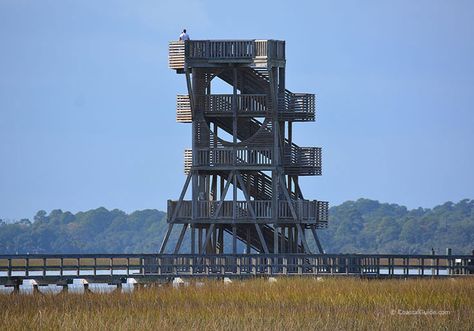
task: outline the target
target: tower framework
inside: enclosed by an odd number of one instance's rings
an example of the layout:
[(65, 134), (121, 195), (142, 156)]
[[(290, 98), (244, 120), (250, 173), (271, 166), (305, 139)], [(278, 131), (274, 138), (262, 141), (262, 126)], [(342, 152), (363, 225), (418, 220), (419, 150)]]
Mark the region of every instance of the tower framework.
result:
[[(285, 88), (285, 42), (277, 40), (195, 40), (183, 42), (170, 42), (169, 47), (169, 66), (179, 74), (185, 74), (188, 95), (177, 95), (177, 122), (192, 124), (192, 149), (184, 152), (184, 170), (187, 177), (179, 199), (174, 201), (168, 200), (167, 213), (168, 228), (159, 252), (165, 253), (173, 227), (180, 226), (180, 234), (173, 248), (175, 254), (179, 253), (185, 238), (190, 237), (191, 254), (223, 254), (225, 246), (236, 254), (238, 241), (244, 243), (246, 253), (253, 251), (264, 253), (311, 253), (308, 243), (309, 237), (314, 238), (319, 252), (324, 253), (316, 232), (328, 225), (328, 202), (304, 199), (299, 183), (299, 177), (321, 175), (321, 147), (300, 147), (293, 142), (293, 123), (315, 121), (315, 94), (293, 93)], [(232, 92), (227, 94), (214, 94), (212, 88), (217, 78), (228, 84)], [(184, 200), (189, 189), (191, 200)], [(224, 238), (230, 239), (232, 243), (224, 243)]]

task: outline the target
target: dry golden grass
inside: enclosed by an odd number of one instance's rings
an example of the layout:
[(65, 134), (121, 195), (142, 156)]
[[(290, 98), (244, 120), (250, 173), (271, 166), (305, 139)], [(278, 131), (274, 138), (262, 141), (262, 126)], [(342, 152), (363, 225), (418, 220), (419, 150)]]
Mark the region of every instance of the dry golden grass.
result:
[[(346, 278), (325, 278), (322, 282), (309, 278), (278, 279), (278, 283), (270, 283), (262, 279), (237, 281), (226, 286), (221, 282), (205, 280), (202, 287), (191, 286), (174, 290), (169, 286), (140, 289), (131, 294), (114, 293), (110, 294), (0, 295), (0, 324), (2, 330), (198, 330), (206, 329), (217, 330), (348, 330), (352, 329), (373, 330), (472, 330), (474, 326), (474, 279), (372, 280), (365, 280)], [(416, 311), (419, 315), (400, 315), (399, 311)], [(429, 313), (444, 311), (448, 313), (426, 315), (420, 314), (422, 310)]]

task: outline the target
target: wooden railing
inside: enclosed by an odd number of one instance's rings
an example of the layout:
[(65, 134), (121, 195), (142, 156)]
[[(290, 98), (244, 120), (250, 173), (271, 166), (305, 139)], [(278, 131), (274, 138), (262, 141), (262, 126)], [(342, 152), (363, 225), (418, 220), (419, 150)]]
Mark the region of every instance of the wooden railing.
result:
[[(251, 207), (255, 213), (255, 217), (257, 221), (267, 221), (272, 219), (272, 200), (251, 200), (250, 204), (246, 201), (236, 201), (235, 210), (235, 219), (234, 216), (234, 206), (233, 201), (224, 201), (218, 215), (215, 214), (220, 203), (219, 201), (211, 201), (205, 200), (197, 202), (197, 214), (194, 219), (203, 222), (209, 221), (213, 218), (217, 218), (219, 221), (224, 222), (231, 220), (252, 220)], [(319, 228), (327, 227), (328, 217), (328, 202), (312, 200), (296, 200), (291, 202), (297, 215), (298, 221), (316, 223)], [(182, 221), (184, 220), (189, 221), (193, 218), (192, 211), (192, 201), (182, 201), (179, 209), (176, 215), (176, 220)], [(294, 219), (288, 201), (278, 201), (278, 220), (288, 222)], [(168, 222), (174, 214), (177, 207), (178, 201), (168, 200)]]
[(283, 161), (284, 166), (288, 166), (303, 167), (322, 167), (322, 149), (319, 147), (299, 147), (294, 144), (284, 148), (284, 152)]
[(226, 40), (194, 40), (187, 42), (186, 57), (190, 59), (203, 59), (212, 60), (235, 59), (253, 59), (255, 55), (255, 45), (253, 40), (232, 40), (234, 41)]
[(232, 106), (235, 97), (235, 101), (237, 112), (242, 113), (261, 113), (267, 111), (268, 99), (265, 94), (241, 94), (234, 96), (231, 94), (217, 94), (213, 95), (197, 96), (197, 107), (205, 112), (214, 113), (227, 113), (232, 114)]
[[(229, 147), (231, 148), (201, 148), (196, 150), (195, 153), (197, 153), (196, 164), (193, 166), (205, 166), (209, 167), (230, 166), (234, 165), (239, 166), (249, 165), (247, 166), (270, 166), (272, 163), (271, 159), (272, 151), (271, 147), (265, 148), (257, 148), (239, 147), (235, 148)], [(192, 158), (192, 150), (187, 150), (185, 153), (187, 160), (185, 158), (185, 164), (189, 163), (189, 159)]]
[[(196, 97), (196, 106), (197, 110), (204, 111), (206, 115), (232, 115), (233, 111), (232, 107), (234, 99), (237, 110), (239, 116), (243, 115), (256, 116), (266, 115), (271, 109), (271, 105), (270, 100), (266, 94), (240, 94), (234, 97), (232, 94), (214, 94), (212, 95), (202, 95)], [(315, 114), (315, 94), (309, 94), (289, 93), (289, 92), (279, 97), (279, 112), (282, 119), (297, 121), (309, 121), (314, 120)], [(188, 95), (177, 95), (177, 122), (188, 123), (192, 121), (191, 107)]]
[(183, 42), (170, 42), (169, 45), (169, 68), (179, 70), (179, 69), (183, 69), (185, 65), (185, 43)]
[(169, 42), (169, 67), (173, 69), (180, 70), (184, 69), (186, 64), (193, 65), (194, 61), (223, 62), (264, 62), (273, 60), (280, 61), (285, 61), (285, 42), (274, 40), (192, 40), (184, 42), (180, 41)]
[(176, 121), (180, 123), (191, 123), (192, 121), (192, 116), (190, 100), (189, 95), (177, 95), (176, 105)]
[(286, 91), (286, 93), (279, 95), (279, 112), (285, 114), (285, 119), (300, 119), (309, 121), (310, 120), (314, 120), (315, 116), (315, 111), (316, 107), (315, 102), (315, 94), (299, 93), (293, 93)]
[[(239, 147), (233, 148), (229, 146), (224, 148), (202, 148), (196, 149), (197, 157), (194, 166), (199, 167), (211, 167), (213, 168), (235, 166), (268, 167), (272, 165), (272, 148), (261, 148)], [(294, 168), (295, 171), (301, 172), (305, 169), (309, 169), (316, 174), (320, 174), (322, 166), (322, 155), (320, 147), (299, 147), (295, 145), (291, 145), (284, 149), (283, 160), (283, 166), (289, 171)], [(190, 169), (193, 164), (192, 156), (193, 152), (191, 149), (186, 149), (184, 162), (185, 166), (185, 173), (189, 173)]]
[(255, 40), (256, 57), (262, 57), (272, 59), (281, 60), (285, 60), (285, 41), (269, 40)]
[(167, 254), (30, 254), (28, 255), (0, 255), (0, 285), (13, 286), (17, 291), (25, 279), (36, 280), (39, 285), (56, 284), (67, 284), (78, 278), (94, 283), (106, 283), (119, 284), (127, 281), (127, 278), (133, 278), (139, 283), (148, 283), (171, 277), (239, 277), (272, 276), (329, 276), (396, 277), (439, 277), (474, 276), (474, 255), (434, 255), (372, 254), (224, 254), (217, 255)]

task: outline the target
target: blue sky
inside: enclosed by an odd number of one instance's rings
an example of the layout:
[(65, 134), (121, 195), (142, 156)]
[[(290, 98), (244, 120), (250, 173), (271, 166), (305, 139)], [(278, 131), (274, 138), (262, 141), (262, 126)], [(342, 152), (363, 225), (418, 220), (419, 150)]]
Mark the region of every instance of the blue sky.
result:
[(323, 146), (323, 177), (304, 177), (301, 182), (306, 197), (330, 201), (331, 205), (363, 197), (415, 207), (431, 207), (442, 202), (474, 197), (474, 2), (470, 1), (243, 1), (48, 1), (0, 0), (0, 218), (13, 219), (32, 216), (40, 209), (85, 210), (102, 206), (130, 211), (147, 208), (166, 209), (166, 199), (177, 198), (183, 183), (183, 149), (190, 146), (190, 125), (175, 123), (175, 95), (186, 91), (185, 80), (167, 67), (167, 42), (176, 38), (185, 26), (193, 39), (284, 39), (287, 43), (287, 87), (293, 92), (309, 92), (317, 94), (317, 122), (295, 125), (296, 143), (302, 146)]

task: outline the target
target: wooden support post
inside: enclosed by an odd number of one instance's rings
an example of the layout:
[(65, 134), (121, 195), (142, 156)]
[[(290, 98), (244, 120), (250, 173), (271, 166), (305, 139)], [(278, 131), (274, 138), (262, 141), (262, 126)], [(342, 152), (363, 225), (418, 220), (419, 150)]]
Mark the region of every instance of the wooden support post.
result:
[(127, 270), (126, 271), (126, 275), (129, 276), (130, 274), (130, 258), (127, 257), (126, 261), (127, 259), (126, 266)]
[(278, 236), (278, 225), (275, 223), (273, 227), (274, 233), (274, 243), (273, 252), (274, 254), (278, 254), (279, 237)]
[(232, 250), (233, 254), (237, 254), (237, 228), (236, 224), (232, 224)]
[(214, 226), (213, 233), (212, 233), (211, 250), (212, 254), (217, 254), (217, 236), (218, 226)]
[(293, 248), (294, 247), (293, 242), (293, 228), (289, 226), (288, 229), (288, 252), (290, 253), (294, 253)]
[(246, 254), (250, 254), (251, 249), (250, 242), (251, 241), (250, 228), (251, 227), (247, 226), (246, 241)]
[(280, 235), (281, 241), (281, 253), (287, 253), (287, 250), (285, 246), (286, 237), (286, 233), (285, 226), (280, 226), (281, 232), (281, 237)]
[(218, 239), (219, 249), (219, 254), (224, 254), (224, 230), (222, 225), (220, 226), (219, 227)]
[(203, 245), (202, 238), (203, 240), (203, 230), (202, 226), (199, 226), (198, 231), (198, 254), (200, 254), (201, 255), (203, 251), (202, 249)]
[(12, 260), (10, 257), (8, 260), (8, 266), (7, 275), (9, 279), (12, 275)]
[(191, 254), (195, 254), (196, 238), (195, 224), (191, 224)]

